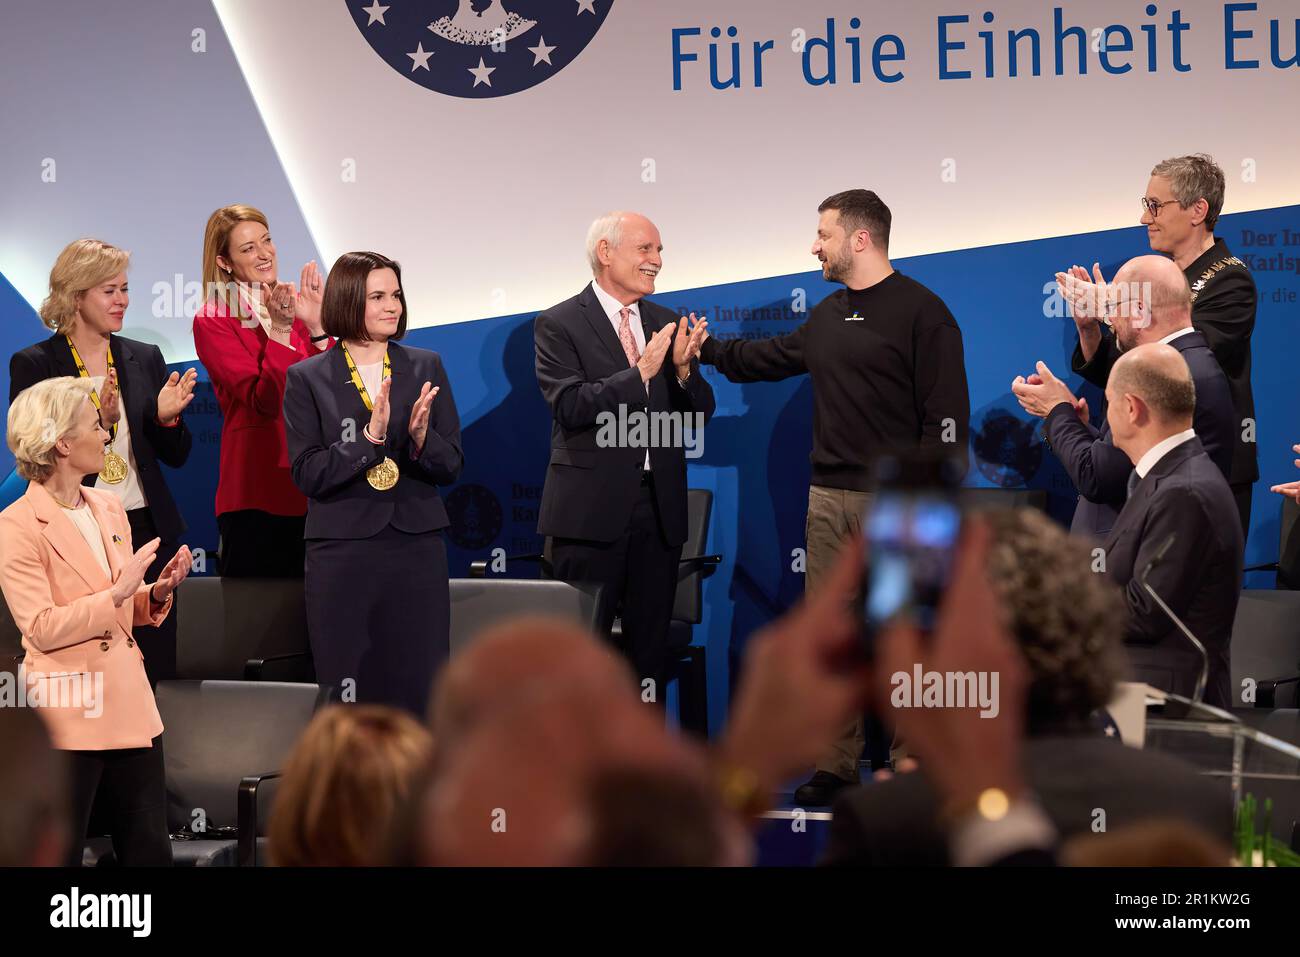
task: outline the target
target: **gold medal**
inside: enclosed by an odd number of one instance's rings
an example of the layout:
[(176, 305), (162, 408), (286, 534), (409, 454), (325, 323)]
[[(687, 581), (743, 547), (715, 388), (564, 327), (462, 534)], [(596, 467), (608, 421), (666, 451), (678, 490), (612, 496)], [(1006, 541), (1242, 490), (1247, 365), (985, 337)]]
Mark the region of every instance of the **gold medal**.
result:
[(397, 464), (386, 455), (382, 462), (367, 470), (367, 480), (371, 486), (377, 490), (384, 491), (392, 489), (398, 482), (400, 474)]
[(124, 481), (128, 474), (128, 465), (125, 459), (114, 451), (110, 449), (106, 452), (103, 466), (99, 473), (99, 478), (106, 483), (115, 485)]

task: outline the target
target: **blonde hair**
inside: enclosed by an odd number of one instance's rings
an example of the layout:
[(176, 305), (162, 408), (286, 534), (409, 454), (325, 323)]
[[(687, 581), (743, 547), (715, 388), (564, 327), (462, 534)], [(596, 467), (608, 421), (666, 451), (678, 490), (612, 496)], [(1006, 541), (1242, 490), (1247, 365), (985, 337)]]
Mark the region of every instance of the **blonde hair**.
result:
[(16, 460), (16, 470), (22, 478), (39, 483), (45, 482), (53, 474), (57, 455), (54, 448), (57, 441), (75, 430), (83, 402), (90, 394), (93, 387), (89, 379), (65, 376), (42, 380), (19, 393), (11, 405), (7, 421), (7, 443)]
[(429, 731), (406, 712), (382, 705), (333, 705), (324, 709), (314, 717), (288, 759), (274, 805), (269, 830), (271, 862), (277, 866), (364, 866), (382, 863), (392, 829), (410, 799), (416, 782), (432, 760), (433, 738)]
[(208, 300), (215, 298), (223, 303), (233, 312), (238, 308), (238, 304), (230, 295), (234, 279), (222, 270), (217, 261), (218, 256), (229, 256), (229, 241), (234, 228), (241, 222), (256, 222), (269, 230), (269, 224), (264, 213), (253, 207), (241, 204), (233, 204), (218, 209), (211, 214), (205, 228), (202, 269), (203, 287)]
[(70, 243), (59, 255), (50, 273), (49, 292), (38, 311), (42, 321), (48, 328), (60, 334), (68, 334), (73, 327), (76, 318), (78, 296), (124, 271), (128, 268), (130, 253), (96, 239), (84, 238)]

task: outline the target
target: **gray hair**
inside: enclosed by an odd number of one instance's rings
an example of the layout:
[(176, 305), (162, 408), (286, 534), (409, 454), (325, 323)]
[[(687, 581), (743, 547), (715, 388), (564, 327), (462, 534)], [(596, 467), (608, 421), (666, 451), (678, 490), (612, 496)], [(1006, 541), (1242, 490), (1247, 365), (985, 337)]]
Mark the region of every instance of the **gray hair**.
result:
[(606, 241), (611, 249), (616, 248), (622, 240), (623, 220), (627, 214), (625, 211), (612, 211), (596, 219), (589, 228), (586, 243), (586, 249), (588, 261), (594, 275), (599, 275), (601, 265), (598, 255), (598, 248), (601, 241)]
[(1223, 171), (1208, 154), (1193, 154), (1164, 160), (1155, 166), (1150, 175), (1168, 179), (1175, 198), (1183, 209), (1187, 209), (1200, 199), (1206, 199), (1208, 210), (1204, 223), (1206, 229), (1213, 230), (1223, 206), (1225, 193), (1225, 177)]

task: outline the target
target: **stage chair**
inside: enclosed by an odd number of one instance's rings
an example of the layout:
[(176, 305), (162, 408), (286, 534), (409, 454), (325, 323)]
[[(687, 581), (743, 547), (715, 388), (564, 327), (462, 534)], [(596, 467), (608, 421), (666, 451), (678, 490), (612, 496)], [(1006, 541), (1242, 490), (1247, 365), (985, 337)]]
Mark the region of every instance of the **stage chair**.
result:
[(191, 577), (181, 586), (177, 641), (177, 678), (193, 680), (259, 680), (270, 678), (311, 683), (315, 678), (310, 656), (302, 579), (227, 579), (212, 577)]
[(1255, 708), (1294, 708), (1300, 705), (1300, 591), (1248, 589), (1241, 593), (1234, 621), (1230, 650), (1232, 694), (1239, 703), (1244, 680), (1249, 678), (1255, 682)]
[[(155, 695), (165, 728), (164, 754), (167, 789), (167, 815), (175, 866), (251, 866), (266, 863), (266, 831), (275, 785), (287, 757), (316, 711), (328, 701), (330, 688), (304, 683), (175, 680), (159, 682)], [(111, 844), (107, 838), (96, 838), (89, 843), (82, 861), (89, 867), (111, 863)], [(195, 832), (196, 812), (200, 808), (207, 830)]]
[(1290, 496), (1281, 496), (1279, 522), (1279, 535), (1278, 558), (1276, 562), (1254, 565), (1245, 567), (1244, 572), (1261, 571), (1272, 571), (1276, 573), (1275, 590), (1300, 590), (1300, 531), (1297, 527), (1297, 518), (1300, 518), (1300, 505)]
[[(705, 489), (688, 489), (688, 532), (679, 566), (678, 581), (670, 626), (670, 679), (678, 682), (679, 720), (680, 726), (704, 736), (708, 734), (707, 664), (705, 647), (692, 644), (693, 625), (701, 623), (703, 614), (702, 581), (714, 572), (721, 561), (721, 555), (704, 555), (711, 518), (712, 492)], [(542, 553), (506, 556), (507, 570), (515, 563), (535, 564), (543, 581), (553, 576), (548, 549)], [(470, 564), (470, 576), (475, 579), (486, 578), (490, 562), (481, 559)], [(621, 639), (621, 619), (615, 618), (611, 633), (616, 640)], [(455, 650), (455, 601), (453, 597), (453, 654)]]
[(450, 652), (454, 656), (464, 649), (484, 629), (506, 619), (530, 614), (555, 616), (572, 619), (576, 624), (588, 630), (594, 630), (601, 592), (600, 587), (579, 588), (563, 582), (551, 580), (490, 579), (450, 579)]

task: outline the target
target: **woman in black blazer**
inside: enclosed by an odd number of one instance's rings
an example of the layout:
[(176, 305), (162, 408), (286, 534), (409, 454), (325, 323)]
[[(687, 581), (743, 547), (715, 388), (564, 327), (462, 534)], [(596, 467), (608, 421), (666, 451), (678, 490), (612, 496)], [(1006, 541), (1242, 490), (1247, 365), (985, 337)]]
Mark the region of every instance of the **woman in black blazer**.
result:
[(458, 415), (440, 357), (434, 352), (397, 345), (408, 324), (399, 264), (373, 251), (341, 255), (328, 276), (322, 306), (323, 330), (340, 341), (338, 347), (289, 367), (283, 410), (294, 484), (307, 496), (305, 585), (309, 634), (319, 682), (333, 686), (344, 701), (370, 701), (404, 707), (423, 718), (434, 673), (449, 655), (449, 604), (447, 558), (442, 530), (450, 523), (437, 487), (455, 482), (463, 465)]
[[(66, 246), (51, 269), (49, 292), (40, 309), (41, 319), (55, 334), (12, 355), (10, 362), (10, 403), (23, 390), (40, 381), (60, 376), (88, 377), (95, 387), (92, 398), (111, 437), (102, 472), (86, 476), (82, 484), (115, 493), (126, 512), (134, 542), (162, 539), (146, 575), (154, 579), (178, 551), (180, 536), (186, 527), (158, 464), (179, 468), (187, 461), (193, 440), (180, 415), (192, 399), (197, 370), (169, 374), (158, 346), (118, 336), (129, 301), (127, 275), (129, 253), (95, 239), (81, 239)], [(133, 629), (151, 684), (175, 676), (177, 609), (157, 627), (144, 626)]]

